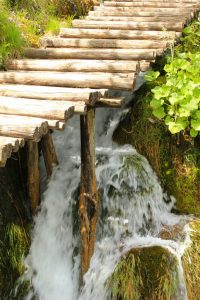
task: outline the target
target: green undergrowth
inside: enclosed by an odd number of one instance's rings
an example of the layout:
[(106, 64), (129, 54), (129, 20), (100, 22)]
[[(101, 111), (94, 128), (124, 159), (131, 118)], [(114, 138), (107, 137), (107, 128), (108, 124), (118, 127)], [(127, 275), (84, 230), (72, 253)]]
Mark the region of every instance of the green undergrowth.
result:
[(0, 248), (0, 298), (6, 300), (12, 299), (19, 300), (23, 299), (23, 295), (24, 297), (28, 286), (28, 282), (25, 282), (19, 286), (17, 292), (14, 287), (18, 286), (17, 282), (18, 278), (24, 273), (24, 269), (23, 258), (27, 254), (29, 246), (29, 238), (27, 235), (28, 230), (18, 225), (13, 223), (9, 223), (5, 226), (1, 226), (0, 237), (1, 235)]
[[(152, 67), (153, 71), (146, 74), (153, 80), (149, 80), (135, 93), (130, 110), (113, 134), (113, 139), (120, 144), (132, 144), (138, 151), (148, 159), (151, 165), (160, 179), (163, 187), (169, 194), (174, 196), (177, 200), (174, 211), (178, 213), (193, 214), (200, 217), (200, 138), (198, 134), (195, 138), (190, 135), (190, 127), (172, 134), (168, 129), (163, 118), (159, 118), (153, 111), (152, 104), (155, 94), (152, 90), (157, 89), (157, 93), (160, 88), (166, 85), (167, 75), (165, 68), (166, 65), (172, 67), (173, 63), (172, 56), (175, 61), (183, 50), (191, 50), (192, 55), (199, 54), (200, 48), (199, 37), (200, 25), (198, 20), (194, 20), (186, 29), (180, 42), (173, 49), (169, 50), (165, 56), (158, 58)], [(195, 91), (191, 88), (187, 88), (188, 93), (192, 92), (196, 95), (190, 100), (200, 101), (200, 76), (196, 81)], [(161, 91), (157, 98), (162, 102), (165, 96), (169, 98), (172, 94), (171, 91)], [(194, 67), (200, 73), (200, 64), (196, 61)], [(197, 125), (198, 119), (195, 111), (194, 119)], [(188, 122), (194, 125), (190, 116), (188, 116)], [(200, 102), (195, 110), (200, 112)], [(185, 90), (182, 81), (181, 83), (182, 87), (183, 95)], [(188, 109), (192, 108), (191, 103), (187, 103)], [(176, 90), (174, 98), (179, 96)], [(165, 105), (166, 113), (169, 106)], [(175, 122), (178, 119), (173, 115)], [(174, 89), (173, 84), (169, 89)], [(179, 76), (174, 75), (176, 80)], [(181, 71), (179, 67), (177, 72)], [(176, 103), (174, 108), (177, 109)], [(193, 79), (191, 74), (191, 81)], [(189, 99), (185, 100), (190, 102)]]
[(0, 67), (1, 69), (7, 59), (11, 57), (18, 57), (22, 53), (25, 46), (38, 47), (40, 46), (40, 38), (45, 35), (58, 35), (61, 27), (70, 27), (73, 19), (86, 15), (93, 5), (93, 0), (73, 0), (75, 1), (67, 0), (2, 0), (0, 4)]
[(21, 52), (22, 54), (23, 48), (26, 45), (25, 40), (22, 35), (21, 36), (20, 30), (12, 20), (10, 20), (9, 13), (9, 12), (3, 4), (0, 4), (0, 67), (1, 67), (6, 59), (10, 57), (18, 57)]
[(179, 285), (177, 266), (177, 259), (168, 250), (158, 246), (151, 246), (153, 247), (136, 248), (127, 253), (119, 262), (111, 277), (107, 280), (107, 285), (111, 295), (111, 300), (138, 300), (142, 299), (149, 300), (163, 300), (180, 299), (177, 294), (177, 288)]
[(191, 243), (189, 247), (186, 250), (182, 258), (183, 267), (185, 278), (187, 289), (188, 299), (190, 300), (195, 299), (199, 299), (199, 295), (200, 275), (200, 221), (194, 221), (189, 225), (190, 231), (190, 237)]

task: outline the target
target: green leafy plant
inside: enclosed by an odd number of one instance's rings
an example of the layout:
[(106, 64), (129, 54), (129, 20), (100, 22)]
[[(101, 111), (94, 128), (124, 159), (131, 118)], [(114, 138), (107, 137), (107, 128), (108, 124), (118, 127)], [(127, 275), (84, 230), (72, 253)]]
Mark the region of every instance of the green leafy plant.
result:
[(0, 4), (0, 10), (1, 8), (0, 15), (0, 62), (0, 66), (3, 65), (4, 61), (11, 56), (17, 56), (23, 49), (24, 44), (25, 46), (25, 41), (16, 25), (15, 24), (9, 17), (7, 11), (3, 5), (1, 6)]
[[(173, 134), (177, 133), (183, 130), (189, 130), (191, 137), (196, 137), (200, 131), (200, 53), (193, 54), (191, 53), (179, 53), (171, 62), (165, 65), (164, 69), (166, 73), (165, 78), (165, 82), (159, 86), (155, 86), (152, 90), (152, 99), (150, 104), (153, 110), (153, 115), (158, 118), (163, 120), (168, 127), (169, 131)], [(149, 81), (154, 81), (158, 76), (158, 72), (151, 71), (151, 73), (147, 73), (146, 80)]]

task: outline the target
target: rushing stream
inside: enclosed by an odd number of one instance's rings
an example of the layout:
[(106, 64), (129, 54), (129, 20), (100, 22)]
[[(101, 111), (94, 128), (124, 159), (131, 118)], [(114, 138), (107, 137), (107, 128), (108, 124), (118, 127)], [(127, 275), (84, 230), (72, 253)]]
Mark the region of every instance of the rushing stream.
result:
[[(41, 208), (36, 217), (30, 252), (25, 261), (27, 268), (25, 279), (31, 279), (34, 292), (32, 291), (27, 295), (26, 300), (30, 300), (35, 292), (40, 300), (104, 300), (109, 299), (108, 291), (105, 287), (105, 283), (113, 271), (122, 254), (134, 247), (154, 245), (162, 245), (176, 255), (180, 261), (183, 249), (186, 245), (170, 240), (162, 240), (158, 235), (163, 226), (174, 225), (182, 220), (170, 212), (175, 200), (166, 196), (163, 192), (158, 180), (147, 160), (128, 145), (120, 147), (112, 143), (112, 133), (118, 122), (122, 112), (111, 109), (98, 109), (96, 126), (97, 138), (97, 166), (96, 170), (100, 199), (100, 213), (95, 250), (89, 271), (85, 276), (85, 284), (83, 289), (79, 291), (80, 243), (78, 229), (77, 199), (80, 174), (80, 138), (79, 117), (74, 117), (68, 124), (64, 133), (55, 133), (54, 139), (60, 163), (55, 169), (51, 180), (43, 196)], [(180, 294), (177, 299), (187, 299), (182, 272), (181, 262), (179, 268), (179, 275), (181, 279)]]

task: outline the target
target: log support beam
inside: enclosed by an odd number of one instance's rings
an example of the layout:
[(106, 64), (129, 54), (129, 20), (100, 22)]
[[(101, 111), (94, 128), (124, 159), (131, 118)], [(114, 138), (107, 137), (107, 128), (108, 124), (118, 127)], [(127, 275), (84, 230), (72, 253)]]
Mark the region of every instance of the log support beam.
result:
[(49, 133), (43, 136), (41, 140), (41, 144), (42, 150), (43, 155), (46, 169), (47, 179), (48, 179), (51, 177), (54, 166), (58, 165), (58, 161), (55, 149), (53, 142), (52, 137), (50, 133), (49, 131)]
[(92, 256), (94, 251), (94, 247), (96, 236), (96, 228), (98, 216), (98, 194), (96, 182), (95, 165), (95, 108), (89, 108), (86, 116), (80, 116), (81, 138), (81, 172), (80, 195), (80, 202), (79, 206), (80, 220), (81, 231), (82, 249), (81, 274), (82, 278), (85, 273), (86, 273), (89, 268), (90, 260)]
[(28, 183), (27, 181), (28, 189), (28, 196), (29, 198), (31, 211), (32, 215), (35, 215), (37, 209), (40, 203), (40, 182), (39, 163), (39, 158), (38, 143), (33, 141), (28, 141), (27, 144), (27, 151), (28, 171)]

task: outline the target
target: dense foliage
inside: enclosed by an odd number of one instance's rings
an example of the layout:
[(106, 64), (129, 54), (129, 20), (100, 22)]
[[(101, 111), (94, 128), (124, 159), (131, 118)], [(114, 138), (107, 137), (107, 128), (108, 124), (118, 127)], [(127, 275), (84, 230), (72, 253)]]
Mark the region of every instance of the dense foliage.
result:
[(2, 0), (0, 4), (0, 67), (2, 66), (4, 61), (10, 56), (15, 57), (21, 52), (25, 45), (30, 45), (37, 48), (40, 45), (39, 40), (42, 35), (47, 34), (58, 34), (61, 26), (70, 27), (73, 18), (79, 17), (86, 14), (93, 4), (93, 0), (73, 0), (75, 1), (67, 0)]
[(189, 132), (191, 137), (196, 137), (200, 131), (200, 21), (194, 21), (191, 25), (184, 29), (184, 35), (182, 39), (182, 43), (177, 46), (173, 51), (174, 53), (168, 57), (168, 62), (164, 67), (165, 74), (161, 76), (159, 71), (149, 71), (146, 76), (147, 82), (155, 82), (155, 86), (152, 90), (151, 106), (153, 111), (154, 116), (164, 121), (164, 122), (168, 127), (169, 131), (173, 134), (179, 133), (181, 131)]
[(1, 4), (0, 7), (1, 12), (0, 15), (0, 62), (0, 66), (2, 65), (3, 61), (3, 60), (7, 59), (10, 55), (16, 55), (20, 52), (22, 51), (23, 46), (25, 43), (25, 41), (21, 35), (20, 32), (15, 23), (10, 21), (9, 17), (8, 12), (5, 7)]

